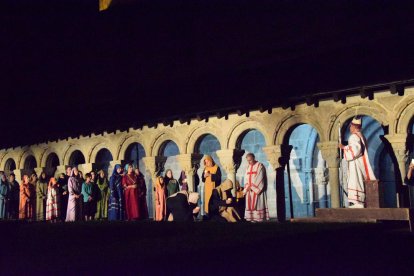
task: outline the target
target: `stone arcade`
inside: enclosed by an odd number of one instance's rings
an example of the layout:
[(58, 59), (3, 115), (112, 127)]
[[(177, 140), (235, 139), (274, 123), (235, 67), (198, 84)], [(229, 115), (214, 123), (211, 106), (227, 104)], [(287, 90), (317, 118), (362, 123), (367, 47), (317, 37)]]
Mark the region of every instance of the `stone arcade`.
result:
[[(412, 152), (411, 144), (414, 112), (414, 87), (406, 86), (397, 88), (393, 84), (367, 95), (362, 88), (361, 93), (332, 93), (318, 99), (309, 98), (303, 102), (284, 107), (264, 108), (260, 110), (245, 110), (234, 113), (202, 116), (189, 120), (178, 120), (140, 128), (99, 134), (92, 133), (88, 136), (72, 137), (62, 140), (45, 142), (45, 143), (0, 150), (0, 169), (8, 173), (13, 171), (19, 181), (23, 173), (45, 171), (50, 175), (64, 172), (66, 165), (78, 165), (81, 171), (87, 172), (93, 169), (104, 169), (110, 172), (113, 166), (118, 163), (135, 162), (145, 174), (149, 191), (151, 192), (154, 178), (170, 167), (177, 179), (183, 169), (189, 177), (189, 189), (193, 191), (197, 185), (201, 191), (203, 189), (200, 179), (203, 154), (211, 154), (221, 168), (224, 176), (243, 185), (243, 171), (246, 165), (244, 155), (248, 152), (254, 152), (259, 161), (264, 163), (267, 169), (268, 183), (267, 193), (271, 218), (284, 220), (288, 217), (313, 217), (316, 208), (340, 207), (340, 181), (338, 148), (338, 123), (342, 122), (342, 132), (345, 138), (347, 123), (356, 114), (364, 115), (369, 123), (368, 129), (372, 129), (367, 139), (373, 143), (373, 151), (372, 165), (378, 178), (386, 184), (386, 207), (403, 207), (410, 206), (403, 188), (403, 182), (406, 172), (408, 152)], [(153, 194), (148, 192), (148, 203), (152, 202)], [(152, 204), (148, 204), (152, 216)]]

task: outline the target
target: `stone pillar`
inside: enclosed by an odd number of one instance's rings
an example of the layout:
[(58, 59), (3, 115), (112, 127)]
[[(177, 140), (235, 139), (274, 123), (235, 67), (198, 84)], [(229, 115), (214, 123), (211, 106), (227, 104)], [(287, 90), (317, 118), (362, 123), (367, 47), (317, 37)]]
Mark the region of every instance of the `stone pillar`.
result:
[[(396, 180), (397, 200), (397, 206), (402, 207), (408, 204), (404, 204), (403, 188), (402, 185), (406, 176), (407, 172), (406, 167), (408, 156), (408, 150), (406, 146), (407, 138), (407, 134), (395, 134), (393, 135), (386, 135), (384, 136), (387, 140), (393, 151), (397, 160), (400, 173)], [(408, 187), (409, 193), (410, 201), (413, 202), (413, 196), (410, 187)]]
[(314, 192), (314, 196), (317, 200), (315, 201), (318, 202), (318, 207), (321, 208), (327, 208), (329, 207), (327, 197), (327, 191), (326, 186), (328, 185), (329, 181), (329, 171), (327, 168), (323, 167), (318, 167), (313, 170), (313, 184), (316, 191)]
[(22, 176), (23, 178), (22, 171), (21, 169), (15, 169), (16, 170), (13, 170), (14, 175), (15, 173), (15, 180), (20, 184), (22, 181)]
[(59, 177), (57, 176), (62, 173), (66, 174), (66, 165), (59, 165), (61, 166), (57, 166), (55, 173), (55, 177)]
[(82, 171), (84, 177), (86, 175), (84, 174), (91, 172), (94, 168), (94, 163), (86, 163), (84, 164), (79, 164), (78, 166), (78, 170), (81, 171)]
[(143, 157), (143, 161), (145, 165), (146, 171), (150, 176), (152, 181), (152, 183), (151, 187), (148, 187), (147, 191), (151, 190), (152, 196), (152, 203), (154, 214), (154, 220), (155, 218), (155, 213), (156, 209), (155, 202), (155, 192), (156, 178), (161, 175), (161, 174), (164, 169), (164, 165), (167, 159), (167, 157), (159, 156), (150, 156), (148, 157)]
[(331, 194), (331, 208), (340, 208), (340, 196), (339, 167), (339, 150), (338, 145), (339, 145), (337, 141), (327, 141), (329, 142), (319, 143), (317, 145), (321, 152), (323, 158), (326, 162), (328, 167), (329, 173), (329, 183)]
[(277, 219), (282, 222), (286, 220), (286, 211), (285, 198), (284, 175), (284, 168), (286, 164), (286, 158), (283, 157), (283, 145), (273, 145), (271, 146), (263, 147), (263, 150), (266, 155), (269, 162), (276, 172), (276, 203)]
[(203, 156), (202, 154), (183, 154), (177, 156), (177, 159), (183, 171), (186, 173), (187, 177), (187, 181), (188, 187), (190, 192), (196, 191), (195, 184), (195, 176), (200, 166), (200, 162)]
[(41, 174), (44, 170), (44, 168), (40, 167), (36, 167), (38, 168), (34, 168), (34, 171), (39, 178)]
[(220, 161), (222, 167), (225, 171), (227, 174), (227, 178), (231, 180), (233, 182), (233, 186), (232, 193), (234, 197), (236, 194), (236, 173), (241, 163), (241, 159), (245, 151), (243, 150), (234, 149), (230, 149), (228, 150), (218, 150), (216, 153)]

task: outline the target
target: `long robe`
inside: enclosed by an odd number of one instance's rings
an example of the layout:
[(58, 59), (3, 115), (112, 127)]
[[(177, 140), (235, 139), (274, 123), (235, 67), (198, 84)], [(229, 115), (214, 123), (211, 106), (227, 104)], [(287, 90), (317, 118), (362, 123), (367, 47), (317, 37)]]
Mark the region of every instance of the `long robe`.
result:
[(124, 198), (122, 184), (122, 176), (116, 173), (111, 176), (109, 184), (109, 188), (110, 194), (108, 204), (108, 220), (123, 220), (124, 218)]
[(147, 189), (144, 176), (141, 174), (140, 174), (137, 176), (137, 180), (139, 189), (139, 202), (138, 200), (139, 205), (140, 215), (140, 219), (146, 219), (149, 217), (148, 210), (147, 202), (146, 198), (147, 194)]
[[(209, 205), (209, 201), (211, 197), (212, 193), (213, 190), (220, 185), (221, 181), (221, 171), (217, 164), (213, 165), (215, 166), (209, 167), (205, 167), (205, 168), (202, 175), (202, 180), (205, 184), (204, 185), (204, 209), (205, 213), (208, 213)], [(207, 171), (211, 174), (209, 177), (204, 177), (204, 172)]]
[(157, 221), (161, 221), (165, 218), (166, 214), (166, 194), (165, 189), (166, 189), (165, 185), (162, 186), (158, 184), (156, 185), (155, 196), (156, 207), (155, 220)]
[(376, 180), (372, 169), (369, 161), (368, 152), (368, 146), (365, 138), (360, 132), (356, 132), (349, 137), (348, 146), (344, 146), (344, 158), (347, 162), (348, 166), (347, 175), (347, 180), (348, 202), (352, 202), (354, 204), (358, 204), (365, 205), (365, 189), (364, 180)]
[(0, 219), (5, 220), (3, 219), (7, 219), (7, 213), (8, 201), (10, 193), (10, 189), (8, 183), (6, 182), (2, 182), (0, 179)]
[[(139, 202), (139, 190), (136, 176), (133, 172), (132, 174), (126, 174), (123, 176), (122, 183), (123, 188), (124, 186), (125, 203), (126, 219), (129, 220), (136, 220), (140, 217)], [(137, 185), (134, 189), (133, 185)]]
[(43, 221), (45, 220), (46, 208), (46, 204), (47, 194), (48, 184), (39, 180), (37, 183), (36, 188), (36, 193), (37, 197), (36, 204), (36, 220), (39, 221)]
[(97, 207), (97, 211), (95, 215), (95, 219), (106, 219), (108, 215), (108, 210), (109, 190), (108, 182), (107, 178), (102, 179), (98, 178), (97, 183), (97, 192), (96, 197)]
[(52, 187), (48, 187), (47, 193), (46, 208), (46, 220), (56, 220), (60, 218), (60, 199), (59, 190), (57, 186), (53, 187), (52, 185)]
[(74, 197), (81, 195), (81, 183), (79, 177), (72, 175), (73, 176), (69, 177), (68, 184), (68, 190), (69, 194), (67, 210), (66, 219), (67, 222), (76, 221), (78, 221), (82, 219), (82, 195), (78, 198)]
[(34, 220), (35, 216), (35, 206), (36, 193), (35, 186), (31, 183), (22, 183), (20, 186), (20, 194), (19, 215), (19, 219), (28, 220)]
[[(236, 222), (241, 220), (240, 216), (235, 208), (236, 204), (235, 198), (231, 195), (232, 181), (228, 182), (224, 182), (219, 186), (217, 188), (213, 189), (211, 197), (209, 201), (209, 216), (210, 220), (214, 221), (223, 222)], [(232, 204), (227, 204), (226, 200), (229, 198), (232, 198)]]
[[(69, 198), (68, 189), (68, 184), (69, 176), (65, 175), (65, 177), (63, 178), (59, 178), (58, 181), (59, 190), (60, 200), (60, 207), (61, 211), (60, 213), (61, 217), (61, 221), (65, 221), (67, 212), (66, 213), (68, 202), (68, 196)], [(66, 194), (63, 193), (67, 192), (66, 193)]]
[[(262, 163), (256, 161), (253, 165), (248, 165), (244, 178), (246, 182), (243, 192), (245, 196), (245, 219), (248, 221), (254, 221), (259, 222), (269, 219), (269, 213), (267, 204), (267, 200), (266, 191), (267, 187), (266, 171)], [(250, 187), (250, 191), (246, 190)]]
[(188, 196), (185, 191), (181, 191), (183, 192), (179, 192), (174, 195), (170, 196), (166, 201), (166, 209), (167, 207), (166, 217), (169, 218), (170, 213), (172, 216), (172, 220), (174, 221), (178, 221), (193, 222), (194, 220), (193, 215), (193, 211), (196, 206), (197, 205), (190, 205), (188, 200)]
[(179, 192), (179, 185), (177, 180), (173, 178), (164, 177), (164, 182), (166, 185), (166, 197), (168, 197), (178, 192)]
[(18, 182), (16, 181), (12, 181), (14, 182), (8, 182), (9, 187), (10, 191), (8, 206), (8, 218), (11, 219), (18, 219), (19, 217), (19, 211), (20, 191), (20, 187)]

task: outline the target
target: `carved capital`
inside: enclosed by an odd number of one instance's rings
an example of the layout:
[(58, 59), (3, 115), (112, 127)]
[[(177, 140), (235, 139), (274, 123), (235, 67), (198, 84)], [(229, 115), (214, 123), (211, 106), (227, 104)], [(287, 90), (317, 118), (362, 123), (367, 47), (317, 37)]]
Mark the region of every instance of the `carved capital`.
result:
[(326, 161), (329, 168), (338, 168), (340, 160), (339, 159), (339, 153), (338, 142), (336, 141), (327, 141), (329, 142), (319, 143), (317, 145), (321, 152), (323, 159)]
[(203, 156), (202, 154), (183, 154), (177, 156), (177, 159), (183, 171), (184, 170), (185, 171), (187, 175), (194, 175), (200, 166), (200, 162)]
[(156, 178), (158, 176), (162, 173), (164, 169), (164, 165), (167, 159), (167, 157), (161, 156), (151, 156), (149, 157), (144, 157), (143, 159), (146, 169), (146, 171), (150, 174), (152, 178)]
[(408, 153), (407, 144), (406, 146), (407, 140), (407, 134), (395, 134), (393, 135), (386, 135), (384, 136), (388, 141), (393, 149), (394, 153), (396, 157), (399, 162), (406, 162), (409, 154)]
[(289, 157), (290, 153), (290, 147), (282, 145), (275, 145), (271, 146), (263, 147), (262, 149), (266, 155), (269, 162), (271, 166), (275, 169), (285, 166), (287, 161), (290, 158), (285, 158), (286, 156)]
[(216, 152), (216, 153), (220, 160), (220, 162), (224, 170), (229, 174), (235, 174), (241, 163), (241, 159), (245, 151), (243, 150), (233, 149), (229, 149), (231, 150), (220, 150)]

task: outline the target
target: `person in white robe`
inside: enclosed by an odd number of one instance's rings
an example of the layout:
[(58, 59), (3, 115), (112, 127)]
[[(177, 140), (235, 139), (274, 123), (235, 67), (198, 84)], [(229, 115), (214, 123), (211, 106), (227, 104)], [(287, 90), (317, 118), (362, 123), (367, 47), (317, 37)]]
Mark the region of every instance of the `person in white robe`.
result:
[(255, 156), (253, 153), (249, 153), (245, 156), (248, 163), (248, 166), (244, 177), (245, 181), (243, 192), (245, 196), (245, 220), (253, 222), (261, 222), (265, 220), (269, 220), (269, 213), (267, 203), (266, 188), (267, 190), (267, 180), (265, 167), (259, 162), (255, 160)]
[(358, 117), (355, 117), (350, 124), (350, 130), (351, 134), (349, 138), (347, 147), (341, 144), (338, 147), (343, 150), (344, 154), (343, 156), (347, 163), (347, 192), (349, 208), (365, 208), (365, 201), (366, 197), (365, 190), (365, 181), (376, 180), (376, 179), (369, 161), (367, 140), (362, 133), (362, 118)]

